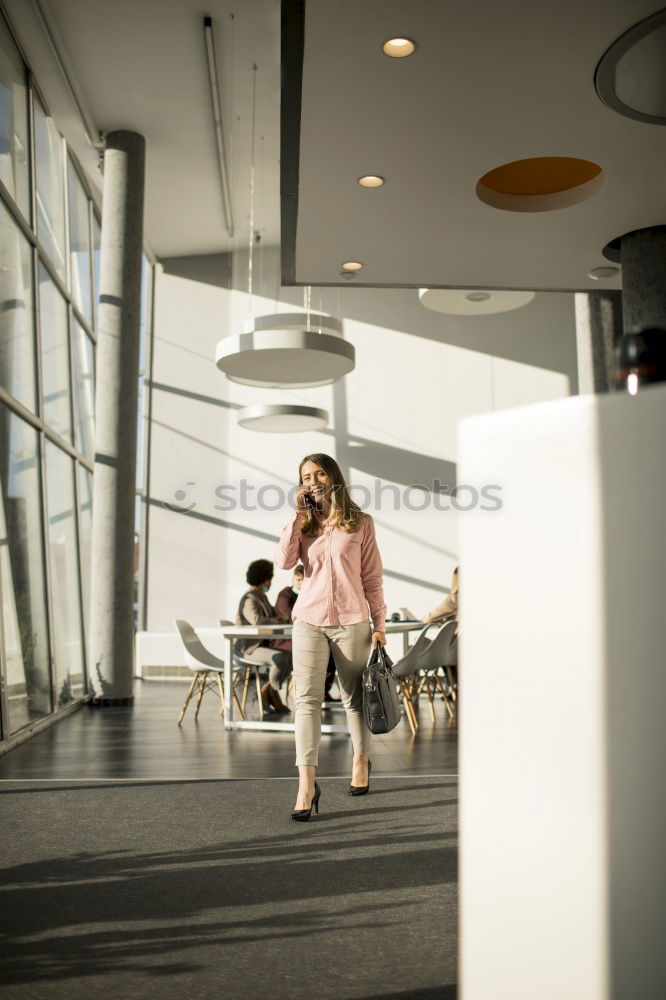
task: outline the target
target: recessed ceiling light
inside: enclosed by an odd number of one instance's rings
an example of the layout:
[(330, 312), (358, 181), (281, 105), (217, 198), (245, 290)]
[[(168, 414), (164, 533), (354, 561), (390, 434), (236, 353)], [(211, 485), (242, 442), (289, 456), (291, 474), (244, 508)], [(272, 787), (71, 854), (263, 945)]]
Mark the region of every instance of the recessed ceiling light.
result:
[(342, 263), (342, 269), (348, 271), (358, 271), (364, 266), (363, 263), (356, 261), (348, 261)]
[(491, 298), (490, 293), (484, 292), (473, 292), (465, 295), (465, 300), (472, 302), (482, 302), (486, 301)]
[(388, 56), (395, 58), (403, 58), (410, 55), (414, 52), (416, 47), (415, 42), (411, 39), (403, 37), (397, 37), (387, 40), (382, 46), (384, 53)]
[(376, 188), (382, 186), (385, 182), (383, 177), (378, 175), (365, 175), (358, 178), (358, 184), (366, 188)]
[(591, 269), (588, 273), (588, 277), (595, 280), (608, 279), (616, 276), (619, 272), (619, 268), (614, 266), (602, 266)]

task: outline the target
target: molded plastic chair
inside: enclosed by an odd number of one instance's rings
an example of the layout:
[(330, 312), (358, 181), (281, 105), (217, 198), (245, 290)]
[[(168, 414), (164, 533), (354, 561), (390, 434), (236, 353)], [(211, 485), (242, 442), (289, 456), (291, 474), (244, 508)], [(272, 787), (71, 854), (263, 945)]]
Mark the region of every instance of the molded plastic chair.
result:
[[(250, 659), (245, 657), (241, 653), (233, 652), (233, 662), (241, 668), (243, 672), (243, 689), (241, 701), (241, 712), (244, 718), (250, 679), (254, 673), (257, 695), (257, 699), (259, 715), (260, 720), (263, 721), (265, 713), (264, 714), (263, 702), (261, 693), (262, 681), (262, 672), (267, 678), (268, 674), (268, 666), (264, 664), (260, 664)], [(220, 626), (232, 625), (233, 623), (229, 621), (220, 620)]]
[(408, 723), (414, 736), (419, 726), (414, 706), (413, 699), (416, 688), (415, 679), (418, 675), (424, 653), (431, 646), (431, 640), (426, 637), (431, 625), (426, 625), (419, 633), (414, 643), (403, 657), (394, 664), (393, 670), (397, 683), (398, 692), (402, 699)]
[[(185, 662), (195, 675), (192, 681), (178, 720), (178, 726), (181, 724), (190, 701), (197, 689), (198, 683), (198, 696), (195, 714), (195, 721), (197, 720), (203, 696), (206, 689), (215, 690), (215, 684), (209, 678), (209, 674), (213, 674), (217, 680), (217, 692), (221, 700), (220, 715), (224, 710), (224, 693), (223, 674), (225, 665), (223, 661), (206, 649), (192, 626), (184, 620), (175, 620), (175, 624), (183, 644)], [(234, 690), (232, 694), (242, 718), (244, 718), (244, 713)], [(236, 676), (232, 675), (232, 689)]]
[(425, 688), (429, 700), (432, 718), (435, 722), (434, 702), (435, 692), (439, 689), (450, 717), (454, 718), (454, 713), (448, 693), (439, 672), (450, 665), (451, 653), (451, 645), (458, 623), (454, 618), (443, 623), (421, 656), (420, 668), (424, 671), (423, 679), (419, 687), (419, 693)]

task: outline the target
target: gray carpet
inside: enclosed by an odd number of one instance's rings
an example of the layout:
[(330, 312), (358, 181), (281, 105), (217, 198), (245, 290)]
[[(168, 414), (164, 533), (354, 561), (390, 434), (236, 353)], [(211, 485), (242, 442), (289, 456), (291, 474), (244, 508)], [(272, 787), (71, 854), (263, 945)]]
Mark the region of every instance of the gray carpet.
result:
[(187, 998), (238, 1000), (447, 1000), (456, 996), (456, 783), (449, 778), (376, 779), (368, 796), (352, 799), (340, 779), (322, 780), (321, 813), (306, 824), (296, 824), (287, 817), (295, 796), (296, 781), (2, 782), (1, 969), (3, 1000), (48, 1000), (54, 998), (183, 1000)]

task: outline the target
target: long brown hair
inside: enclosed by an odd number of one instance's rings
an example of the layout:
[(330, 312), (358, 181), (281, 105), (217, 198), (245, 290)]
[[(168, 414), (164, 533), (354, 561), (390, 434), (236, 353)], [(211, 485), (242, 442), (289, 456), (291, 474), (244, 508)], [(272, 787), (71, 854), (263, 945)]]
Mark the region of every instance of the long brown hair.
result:
[[(311, 462), (321, 467), (331, 482), (330, 500), (331, 504), (331, 514), (335, 515), (334, 525), (347, 533), (353, 533), (357, 531), (362, 513), (361, 508), (351, 499), (346, 482), (338, 464), (331, 456), (321, 453), (315, 453), (304, 457), (299, 464), (299, 484), (302, 485), (302, 470), (305, 463)], [(322, 528), (312, 508), (308, 508), (301, 530), (304, 535), (315, 536), (321, 534)]]

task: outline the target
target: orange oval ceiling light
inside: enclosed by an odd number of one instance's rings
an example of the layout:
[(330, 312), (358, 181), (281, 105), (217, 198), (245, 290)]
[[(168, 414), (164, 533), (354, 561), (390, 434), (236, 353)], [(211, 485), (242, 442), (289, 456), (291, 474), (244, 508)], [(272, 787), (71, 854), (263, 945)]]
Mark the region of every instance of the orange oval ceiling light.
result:
[(591, 161), (572, 157), (535, 157), (506, 163), (486, 173), (477, 183), (476, 192), (481, 201), (493, 207), (509, 211), (524, 212), (540, 212), (568, 207), (586, 200), (600, 191), (605, 182), (605, 174), (601, 166)]

